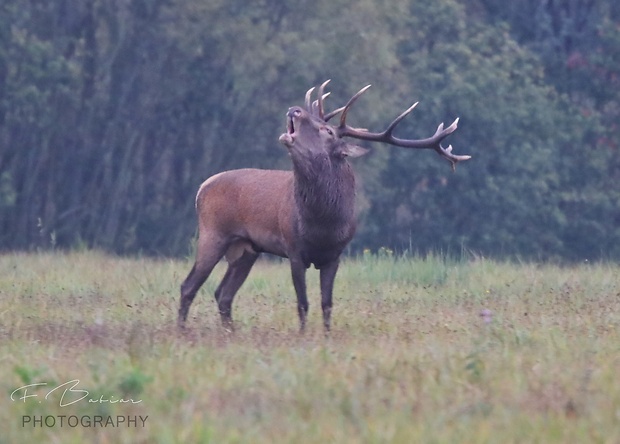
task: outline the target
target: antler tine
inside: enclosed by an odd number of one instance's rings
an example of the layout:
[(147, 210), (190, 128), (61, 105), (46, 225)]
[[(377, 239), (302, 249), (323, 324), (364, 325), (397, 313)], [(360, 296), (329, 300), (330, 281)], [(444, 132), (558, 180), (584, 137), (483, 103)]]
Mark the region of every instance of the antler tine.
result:
[(318, 116), (320, 119), (324, 119), (324, 100), (329, 94), (330, 93), (324, 94), (324, 90), (327, 85), (331, 80), (332, 79), (327, 79), (324, 83), (320, 85), (318, 92)]
[(353, 104), (367, 89), (371, 87), (370, 83), (357, 92), (354, 96), (350, 98), (346, 105), (344, 107), (342, 111), (340, 122), (340, 128), (345, 128), (346, 126), (346, 118), (348, 111)]
[(460, 118), (458, 116), (454, 121), (445, 131), (449, 131), (448, 134), (450, 134), (456, 130), (458, 126), (458, 123)]
[(346, 108), (344, 106), (334, 110), (329, 113), (325, 115), (324, 120), (326, 122), (341, 112)]
[(385, 131), (385, 134), (389, 136), (391, 135), (395, 127), (410, 113), (416, 108), (419, 103), (420, 102), (415, 102), (412, 106), (399, 115), (388, 127)]
[(323, 120), (325, 120), (322, 114), (324, 114), (323, 103), (323, 101), (330, 95), (329, 91), (328, 93), (326, 93), (321, 96), (321, 100), (317, 99), (312, 102), (312, 115), (316, 116), (322, 119)]
[(306, 92), (305, 99), (305, 107), (308, 112), (312, 113), (312, 109), (311, 96), (315, 88), (316, 87), (312, 87)]
[[(451, 167), (453, 171), (455, 171), (456, 165), (459, 161), (463, 161), (471, 159), (471, 156), (467, 155), (458, 155), (452, 154), (452, 145), (450, 145), (446, 148), (443, 148), (439, 142), (434, 149), (438, 152), (438, 154), (446, 159), (451, 163)], [(448, 128), (444, 129), (443, 122), (439, 125), (434, 136), (432, 137), (445, 137), (457, 130), (459, 119), (460, 118), (456, 118), (452, 124)]]

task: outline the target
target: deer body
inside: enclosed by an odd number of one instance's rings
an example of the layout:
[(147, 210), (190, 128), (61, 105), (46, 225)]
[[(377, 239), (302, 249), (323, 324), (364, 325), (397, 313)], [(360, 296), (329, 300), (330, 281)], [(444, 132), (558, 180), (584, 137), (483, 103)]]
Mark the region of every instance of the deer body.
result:
[[(287, 131), (279, 139), (288, 150), (293, 166), (292, 171), (248, 169), (233, 170), (214, 175), (202, 184), (196, 197), (199, 231), (195, 264), (181, 287), (181, 301), (178, 320), (179, 326), (184, 326), (189, 308), (197, 292), (221, 258), (225, 256), (229, 267), (214, 294), (224, 326), (232, 326), (231, 308), (234, 296), (245, 280), (259, 255), (265, 252), (289, 258), (293, 283), (297, 297), (298, 314), (302, 331), (305, 326), (308, 309), (305, 278), (305, 270), (313, 264), (320, 272), (321, 302), (324, 328), (329, 331), (332, 305), (332, 291), (341, 253), (353, 237), (355, 230), (355, 177), (347, 158), (362, 156), (368, 150), (347, 142), (344, 137), (381, 141), (411, 148), (433, 148), (454, 164), (469, 157), (451, 155), (451, 148), (440, 147), (440, 141), (456, 129), (456, 122), (445, 131), (442, 124), (433, 138), (417, 141), (409, 141), (393, 138), (391, 133), (396, 125), (413, 107), (397, 118), (384, 133), (371, 133), (347, 126), (345, 120), (348, 109), (365, 89), (356, 94), (345, 107), (325, 116), (323, 109), (323, 89), (327, 82), (320, 87), (318, 100), (310, 104), (311, 89), (306, 96), (306, 108), (292, 107), (287, 114)], [(331, 126), (326, 121), (341, 110), (342, 115), (339, 127)]]
[(244, 249), (251, 249), (257, 252), (266, 252), (284, 256), (286, 249), (285, 240), (291, 237), (290, 229), (284, 222), (290, 215), (290, 203), (292, 198), (290, 191), (293, 177), (291, 172), (250, 169), (242, 169), (220, 173), (206, 180), (200, 188), (196, 198), (196, 208), (198, 215), (200, 237), (210, 242), (221, 239), (228, 245), (226, 256), (232, 263)]
[(206, 180), (199, 189), (196, 200), (200, 237), (211, 243), (218, 239), (228, 245), (224, 255), (229, 262), (234, 262), (243, 251), (265, 252), (284, 257), (299, 256), (307, 267), (313, 264), (318, 268), (333, 259), (334, 254), (331, 250), (342, 250), (353, 236), (355, 228), (354, 209), (355, 184), (352, 172), (347, 167), (347, 173), (324, 183), (325, 175), (318, 176), (304, 184), (295, 182), (295, 176), (292, 171), (249, 169), (234, 170), (220, 173)]

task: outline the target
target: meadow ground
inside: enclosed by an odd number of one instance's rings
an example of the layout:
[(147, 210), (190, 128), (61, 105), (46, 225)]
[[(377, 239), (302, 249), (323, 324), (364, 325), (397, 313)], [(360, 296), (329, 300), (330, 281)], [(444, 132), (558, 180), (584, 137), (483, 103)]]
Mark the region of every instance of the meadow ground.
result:
[(233, 335), (221, 329), (212, 293), (225, 267), (220, 264), (193, 304), (186, 334), (175, 330), (179, 286), (192, 264), (188, 261), (117, 258), (94, 252), (72, 253), (6, 254), (0, 257), (0, 442), (117, 443), (332, 443), (557, 443), (620, 443), (620, 266), (612, 264), (583, 264), (576, 266), (502, 263), (482, 259), (454, 261), (439, 257), (396, 259), (386, 252), (345, 260), (336, 281), (332, 334), (326, 338), (322, 332), (317, 271), (309, 270), (310, 319), (307, 334), (299, 335), (294, 295), (286, 262), (259, 262), (236, 298), (233, 312), (237, 329)]

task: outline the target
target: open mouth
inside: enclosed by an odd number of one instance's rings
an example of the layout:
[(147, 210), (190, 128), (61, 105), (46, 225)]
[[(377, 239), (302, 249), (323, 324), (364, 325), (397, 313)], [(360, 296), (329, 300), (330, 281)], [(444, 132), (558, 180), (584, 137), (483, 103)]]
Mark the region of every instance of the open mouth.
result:
[(280, 136), (279, 141), (283, 144), (288, 147), (292, 147), (294, 143), (295, 129), (293, 120), (293, 116), (287, 116), (287, 124), (286, 133), (284, 133)]
[(288, 134), (293, 134), (295, 131), (293, 118), (292, 116), (288, 116), (287, 126), (287, 130)]
[(279, 137), (279, 141), (290, 149), (294, 144), (297, 136), (296, 131), (296, 123), (295, 119), (300, 119), (303, 115), (303, 110), (298, 107), (293, 107), (288, 110), (286, 115), (287, 119), (286, 126), (286, 132)]

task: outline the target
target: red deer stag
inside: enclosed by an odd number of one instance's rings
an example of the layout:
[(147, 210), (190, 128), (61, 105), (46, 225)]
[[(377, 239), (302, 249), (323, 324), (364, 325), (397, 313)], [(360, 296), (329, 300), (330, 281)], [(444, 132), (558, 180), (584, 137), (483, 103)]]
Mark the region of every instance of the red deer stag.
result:
[[(218, 261), (225, 256), (229, 267), (214, 294), (224, 327), (232, 328), (231, 308), (234, 296), (245, 280), (261, 252), (265, 252), (289, 258), (301, 329), (305, 327), (308, 310), (305, 273), (312, 263), (320, 272), (321, 303), (325, 330), (329, 331), (332, 306), (332, 291), (341, 253), (354, 235), (356, 224), (354, 211), (355, 177), (347, 158), (364, 155), (368, 150), (348, 142), (346, 138), (380, 142), (406, 148), (433, 149), (454, 165), (471, 157), (451, 154), (451, 146), (444, 148), (440, 142), (457, 129), (458, 118), (445, 130), (442, 123), (432, 137), (419, 140), (399, 139), (392, 134), (398, 123), (415, 108), (415, 104), (401, 114), (381, 134), (347, 126), (346, 118), (351, 106), (371, 85), (366, 86), (351, 98), (345, 106), (326, 114), (324, 108), (326, 82), (319, 87), (317, 100), (312, 101), (313, 87), (306, 94), (305, 107), (291, 106), (286, 115), (286, 132), (278, 139), (288, 150), (293, 166), (292, 171), (245, 169), (227, 171), (212, 176), (201, 185), (196, 197), (199, 231), (195, 264), (182, 285), (178, 324), (183, 328), (192, 301)], [(328, 125), (328, 121), (340, 112), (339, 125)]]

